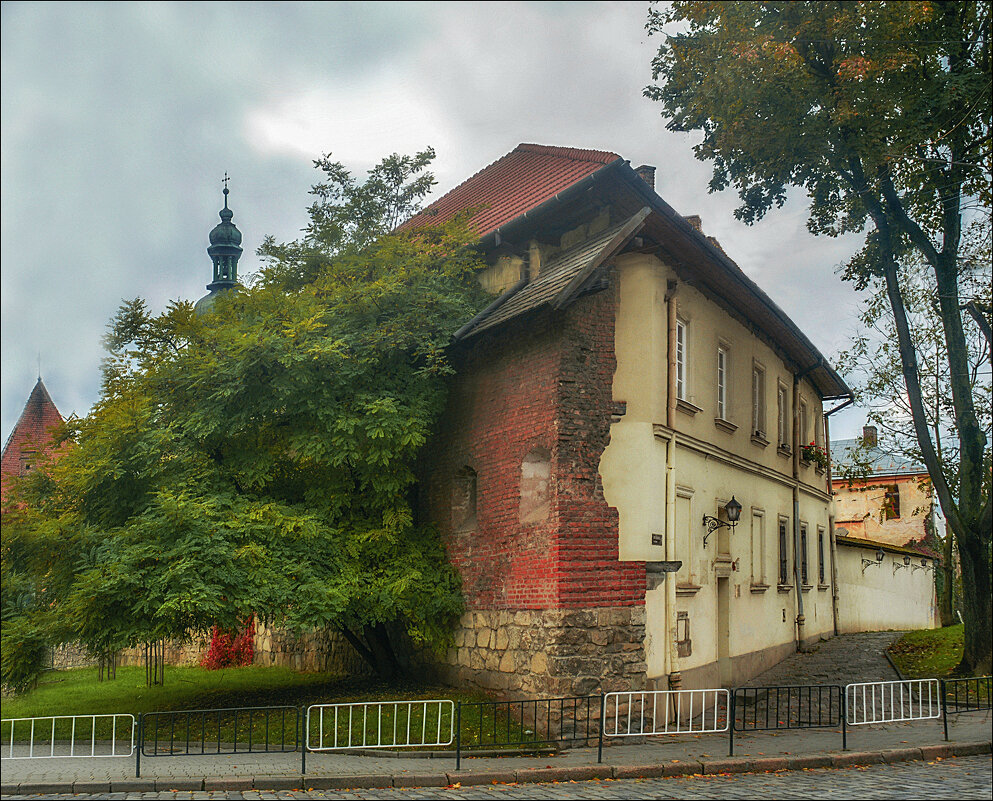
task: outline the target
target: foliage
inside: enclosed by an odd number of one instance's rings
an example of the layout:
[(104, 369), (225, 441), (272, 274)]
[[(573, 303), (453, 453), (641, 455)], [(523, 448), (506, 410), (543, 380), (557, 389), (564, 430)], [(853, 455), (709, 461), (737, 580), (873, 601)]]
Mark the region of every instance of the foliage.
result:
[(444, 404), (449, 335), (478, 310), (481, 299), (473, 274), (479, 264), (465, 219), (410, 233), (385, 234), (397, 216), (412, 209), (431, 183), (427, 151), (411, 159), (389, 157), (360, 185), (327, 158), (315, 163), (324, 172), (304, 241), (279, 246), (269, 238), (260, 250), (267, 265), (251, 285), (220, 297), (206, 316), (197, 316), (189, 302), (175, 302), (156, 317), (140, 299), (124, 304), (109, 327), (102, 397), (88, 417), (73, 423), (73, 448), (20, 489), (28, 511), (10, 534), (17, 547), (39, 547), (43, 558), (28, 572), (64, 627), (64, 636), (102, 651), (154, 640), (235, 628), (250, 615), (292, 629), (337, 627), (384, 676), (404, 668), (403, 643), (441, 645), (462, 605), (457, 574), (448, 566), (437, 530), (416, 520), (411, 501), (415, 460)]
[[(916, 439), (949, 527), (958, 542), (965, 587), (966, 645), (963, 660), (967, 667), (989, 670), (993, 651), (991, 625), (991, 531), (993, 527), (988, 440), (977, 415), (977, 400), (970, 387), (963, 317), (970, 314), (989, 336), (990, 310), (963, 292), (962, 276), (977, 268), (961, 259), (963, 229), (970, 218), (982, 219), (991, 207), (990, 150), (991, 91), (990, 6), (989, 1), (824, 3), (820, 2), (677, 2), (649, 11), (648, 32), (666, 37), (653, 62), (654, 83), (645, 93), (662, 104), (670, 129), (703, 132), (695, 154), (714, 163), (711, 190), (735, 187), (742, 202), (735, 215), (750, 224), (786, 201), (788, 186), (803, 188), (810, 198), (809, 229), (816, 234), (837, 235), (869, 228), (863, 248), (845, 265), (844, 278), (885, 295), (895, 320), (900, 368)], [(901, 291), (905, 280), (901, 266), (913, 252), (927, 264), (943, 333), (955, 430), (960, 448), (957, 491), (945, 478), (928, 425), (918, 364), (928, 355), (917, 352)]]
[(254, 657), (254, 646), (253, 642), (254, 624), (251, 618), (249, 622), (240, 632), (225, 632), (215, 625), (212, 629), (210, 641), (207, 652), (200, 661), (200, 666), (208, 670), (215, 670), (230, 667), (242, 667), (251, 665)]

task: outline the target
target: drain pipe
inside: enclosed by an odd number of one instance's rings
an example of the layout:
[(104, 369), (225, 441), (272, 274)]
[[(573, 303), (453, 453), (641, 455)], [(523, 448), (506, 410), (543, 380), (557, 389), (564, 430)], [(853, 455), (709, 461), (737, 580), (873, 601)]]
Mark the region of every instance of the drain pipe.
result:
[(846, 401), (823, 414), (825, 451), (827, 456), (827, 469), (826, 478), (827, 492), (832, 497), (829, 507), (829, 541), (831, 564), (831, 581), (833, 628), (835, 637), (839, 634), (839, 619), (840, 593), (838, 583), (836, 528), (836, 517), (833, 496), (833, 478), (830, 442), (830, 416), (844, 408), (854, 403), (854, 396), (849, 392)]
[[(665, 298), (667, 310), (667, 388), (666, 425), (670, 433), (666, 453), (665, 519), (666, 530), (665, 543), (666, 561), (674, 561), (677, 556), (675, 546), (675, 462), (676, 440), (675, 424), (676, 404), (676, 355), (677, 317), (676, 280), (669, 280), (667, 284), (667, 292)], [(668, 631), (666, 650), (667, 672), (670, 690), (678, 690), (681, 686), (681, 676), (676, 649), (677, 626), (676, 619), (676, 574), (672, 573), (666, 576), (666, 627)]]

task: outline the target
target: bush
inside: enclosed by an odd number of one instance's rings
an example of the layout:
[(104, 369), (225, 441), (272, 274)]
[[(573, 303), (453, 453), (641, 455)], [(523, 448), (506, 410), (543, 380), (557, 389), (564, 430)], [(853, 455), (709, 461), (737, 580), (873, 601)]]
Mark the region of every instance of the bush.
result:
[(47, 651), (46, 638), (40, 629), (25, 618), (20, 617), (4, 621), (0, 638), (0, 675), (3, 685), (20, 692), (34, 685), (45, 666)]
[(254, 655), (253, 639), (254, 629), (254, 619), (250, 618), (241, 632), (224, 632), (216, 625), (212, 627), (212, 634), (209, 648), (199, 665), (207, 670), (213, 670), (230, 667), (240, 667), (252, 664)]

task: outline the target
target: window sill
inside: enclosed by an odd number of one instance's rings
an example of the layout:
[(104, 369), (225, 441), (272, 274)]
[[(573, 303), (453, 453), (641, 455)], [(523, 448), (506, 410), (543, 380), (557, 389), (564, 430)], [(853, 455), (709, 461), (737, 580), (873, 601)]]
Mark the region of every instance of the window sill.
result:
[(819, 584), (817, 588), (820, 591), (825, 591), (830, 589), (830, 585), (826, 584)]
[(813, 465), (811, 461), (805, 459), (801, 456), (799, 460), (800, 467), (809, 468)]
[(791, 448), (788, 445), (780, 444), (777, 447), (777, 453), (781, 456), (786, 457), (790, 457), (792, 454)]
[(714, 418), (714, 422), (715, 426), (729, 433), (733, 433), (738, 430), (738, 426), (723, 418)]
[(769, 589), (769, 585), (760, 583), (752, 583), (750, 589), (750, 593), (756, 594), (765, 593)]
[(681, 412), (690, 416), (694, 416), (698, 413), (702, 411), (702, 409), (682, 398), (677, 398), (676, 405), (676, 409)]
[(701, 589), (700, 585), (689, 583), (677, 583), (676, 588), (676, 596), (685, 596), (694, 595)]
[(815, 466), (815, 471), (818, 475), (822, 475), (822, 476), (826, 473), (826, 469), (823, 465), (818, 464), (816, 465)]
[(806, 593), (813, 589), (813, 585), (806, 584), (802, 584), (802, 592)]
[(779, 593), (787, 593), (792, 592), (793, 586), (788, 584), (780, 584), (776, 586)]
[(764, 435), (762, 432), (757, 431), (752, 434), (751, 439), (752, 443), (763, 448), (767, 447), (770, 443), (768, 439)]

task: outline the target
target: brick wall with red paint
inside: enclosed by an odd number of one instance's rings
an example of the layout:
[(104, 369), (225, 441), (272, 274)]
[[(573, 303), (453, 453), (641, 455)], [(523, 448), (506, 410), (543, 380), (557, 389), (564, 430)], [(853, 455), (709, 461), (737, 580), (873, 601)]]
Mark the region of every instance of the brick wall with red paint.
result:
[[(452, 356), (457, 371), (446, 408), (421, 469), (426, 514), (440, 525), (449, 555), (462, 577), (467, 609), (507, 609), (587, 608), (644, 604), (645, 570), (643, 562), (618, 562), (618, 519), (616, 510), (606, 505), (598, 472), (600, 457), (608, 442), (612, 408), (611, 387), (615, 365), (613, 339), (615, 302), (613, 286), (578, 300), (564, 312), (544, 311), (474, 338), (459, 346)], [(521, 467), (526, 455), (537, 446), (551, 453), (550, 506), (546, 521), (522, 525), (519, 518)], [(471, 530), (458, 531), (453, 524), (452, 503), (454, 475), (466, 465), (477, 472), (476, 522)]]

